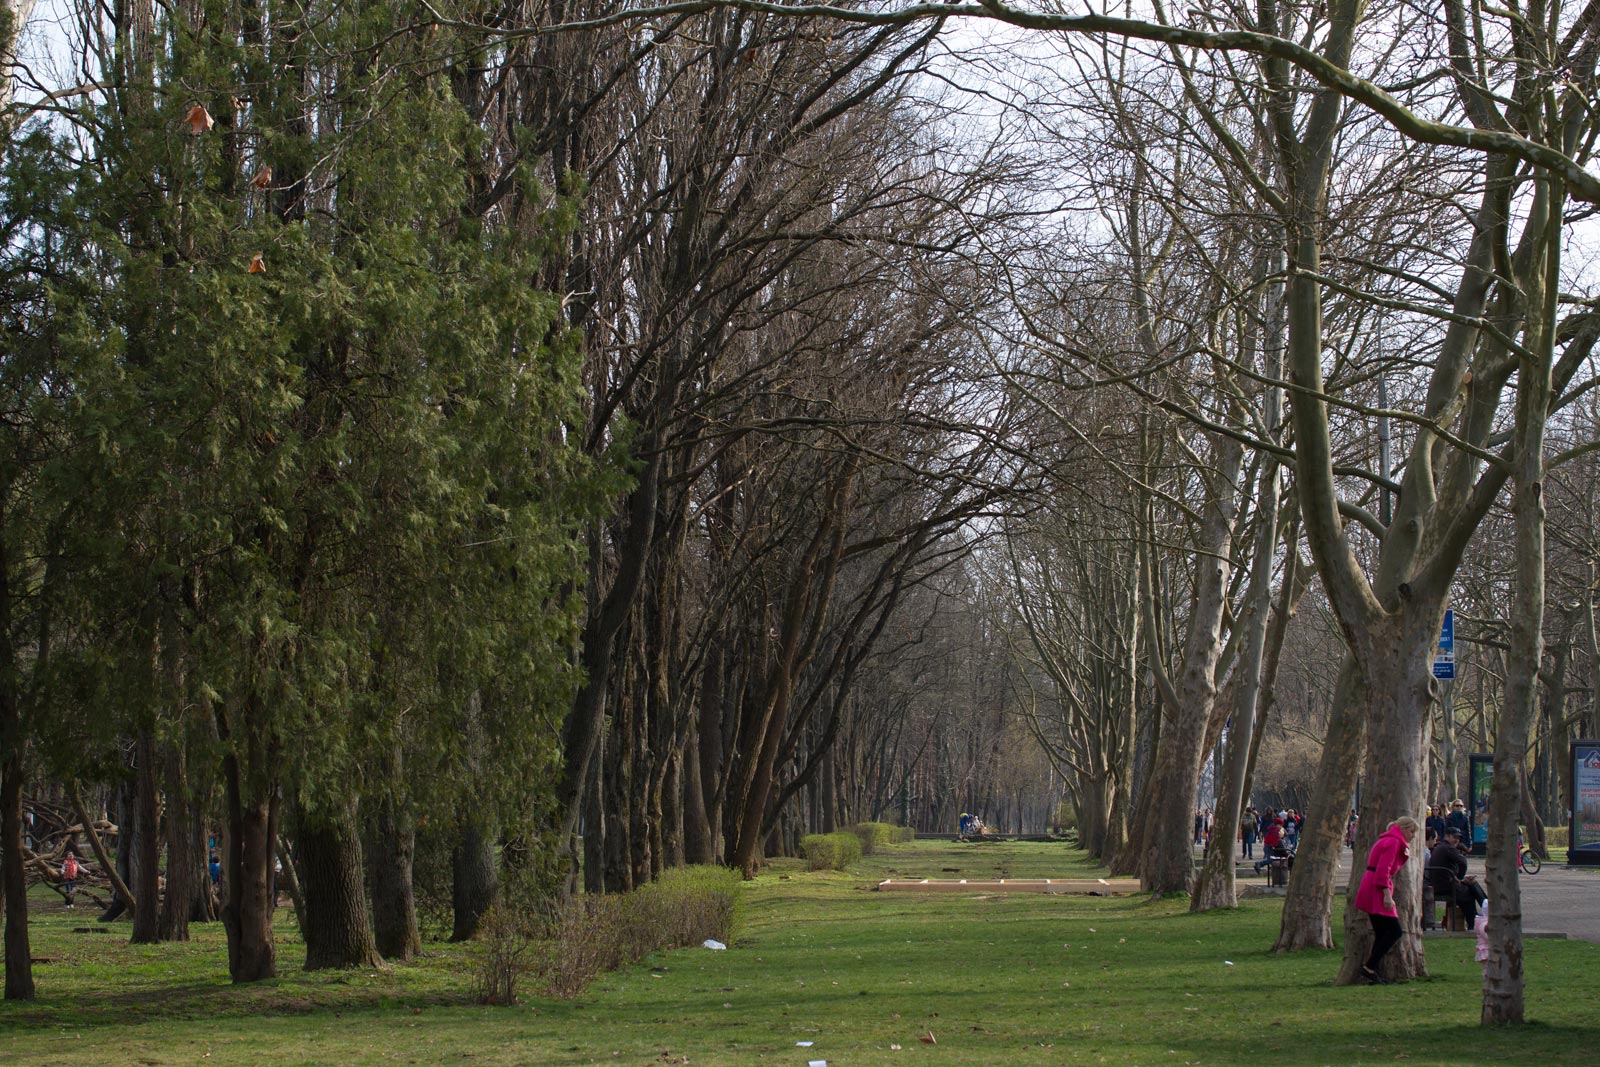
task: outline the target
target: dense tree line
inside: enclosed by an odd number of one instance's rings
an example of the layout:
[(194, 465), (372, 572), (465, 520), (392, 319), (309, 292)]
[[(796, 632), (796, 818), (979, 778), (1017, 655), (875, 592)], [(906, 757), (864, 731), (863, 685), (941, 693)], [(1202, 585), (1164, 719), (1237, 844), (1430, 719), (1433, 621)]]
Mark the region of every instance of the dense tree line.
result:
[(754, 867), (797, 839), (803, 807), (850, 821), (890, 802), (841, 789), (840, 758), (898, 776), (903, 801), (918, 762), (864, 741), (874, 709), (855, 687), (943, 598), (930, 593), (971, 551), (965, 525), (1026, 483), (1025, 465), (995, 460), (1013, 415), (974, 374), (970, 322), (986, 298), (968, 267), (965, 208), (1004, 173), (1004, 159), (959, 160), (931, 109), (908, 92), (938, 28), (829, 32), (733, 13), (585, 33), (506, 36), (578, 14), (539, 6), (456, 5), (456, 26), (376, 3), (80, 7), (70, 43), (90, 82), (8, 110), (6, 201), (4, 806), (8, 996), (30, 996), (24, 879), (50, 870), (22, 844), (24, 793), (89, 836), (96, 825), (119, 831), (102, 857), (135, 940), (184, 939), (190, 918), (209, 918), (207, 851), (219, 852), (230, 974), (241, 982), (273, 975), (272, 909), (280, 880), (294, 898), (310, 968), (408, 958), (418, 947), (417, 893), (449, 897), (452, 936), (467, 938), (508, 877), (555, 892), (581, 869), (589, 890), (626, 890), (685, 860)]

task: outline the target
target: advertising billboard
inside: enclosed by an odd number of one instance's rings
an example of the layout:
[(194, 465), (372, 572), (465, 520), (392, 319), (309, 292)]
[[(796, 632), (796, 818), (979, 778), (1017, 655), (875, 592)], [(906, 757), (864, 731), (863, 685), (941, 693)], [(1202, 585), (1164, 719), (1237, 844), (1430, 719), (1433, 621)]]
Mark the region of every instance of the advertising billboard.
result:
[(1470, 852), (1474, 855), (1485, 855), (1487, 843), (1487, 824), (1492, 787), (1493, 767), (1493, 754), (1474, 754), (1469, 757), (1469, 777), (1470, 793), (1468, 806), (1471, 822)]
[(1572, 805), (1568, 859), (1569, 864), (1600, 865), (1600, 739), (1577, 740), (1571, 743), (1572, 791)]

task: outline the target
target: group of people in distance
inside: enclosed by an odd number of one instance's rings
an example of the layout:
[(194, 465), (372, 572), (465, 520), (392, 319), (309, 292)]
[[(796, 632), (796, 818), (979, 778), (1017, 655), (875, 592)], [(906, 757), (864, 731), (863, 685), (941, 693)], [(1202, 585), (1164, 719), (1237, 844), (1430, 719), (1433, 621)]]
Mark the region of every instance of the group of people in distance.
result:
[(1243, 859), (1254, 859), (1254, 841), (1259, 834), (1263, 847), (1261, 858), (1255, 862), (1255, 869), (1258, 873), (1274, 858), (1286, 859), (1291, 867), (1305, 817), (1295, 809), (1259, 811), (1252, 806), (1247, 808), (1242, 819), (1241, 843)]
[[(1374, 936), (1371, 950), (1359, 974), (1368, 984), (1387, 984), (1381, 973), (1382, 960), (1401, 938), (1402, 931), (1394, 898), (1394, 877), (1410, 858), (1412, 842), (1424, 825), (1412, 816), (1403, 816), (1390, 824), (1374, 843), (1368, 855), (1354, 903), (1356, 908), (1369, 914)], [(1483, 914), (1488, 896), (1477, 879), (1467, 874), (1466, 849), (1470, 848), (1470, 824), (1463, 802), (1457, 800), (1445, 816), (1442, 805), (1435, 806), (1427, 817), (1425, 875), (1438, 900), (1453, 901), (1474, 928), (1479, 915)]]
[[(1255, 859), (1255, 844), (1259, 838), (1263, 844), (1262, 862), (1257, 864), (1258, 871), (1271, 856), (1292, 856), (1297, 846), (1304, 816), (1294, 809), (1274, 810), (1270, 808), (1261, 811), (1252, 805), (1244, 810), (1236, 836), (1244, 859)], [(1213, 839), (1214, 813), (1210, 807), (1195, 809), (1193, 844), (1208, 851)]]

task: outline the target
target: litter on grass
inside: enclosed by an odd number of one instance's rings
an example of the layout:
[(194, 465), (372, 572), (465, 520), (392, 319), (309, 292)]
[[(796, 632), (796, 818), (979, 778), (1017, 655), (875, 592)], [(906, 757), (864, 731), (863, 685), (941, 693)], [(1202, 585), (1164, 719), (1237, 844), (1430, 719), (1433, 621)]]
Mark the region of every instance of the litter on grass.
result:
[(724, 950), (728, 947), (724, 943), (712, 939), (708, 939), (702, 944), (705, 948), (716, 951)]

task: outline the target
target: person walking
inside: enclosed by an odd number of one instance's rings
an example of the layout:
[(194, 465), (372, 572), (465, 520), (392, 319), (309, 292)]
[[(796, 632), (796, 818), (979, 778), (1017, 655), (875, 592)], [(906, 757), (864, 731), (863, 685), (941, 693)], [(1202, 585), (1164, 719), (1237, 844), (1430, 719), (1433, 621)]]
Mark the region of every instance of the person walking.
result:
[(66, 852), (62, 867), (62, 878), (65, 902), (64, 906), (69, 909), (75, 907), (75, 890), (76, 882), (81, 873), (80, 864), (75, 854), (70, 849)]
[(1388, 984), (1381, 972), (1382, 961), (1403, 934), (1394, 899), (1394, 876), (1406, 863), (1410, 854), (1411, 841), (1421, 824), (1412, 816), (1403, 816), (1394, 821), (1375, 841), (1367, 857), (1366, 866), (1354, 902), (1356, 908), (1368, 914), (1373, 930), (1372, 948), (1359, 973), (1368, 984)]

